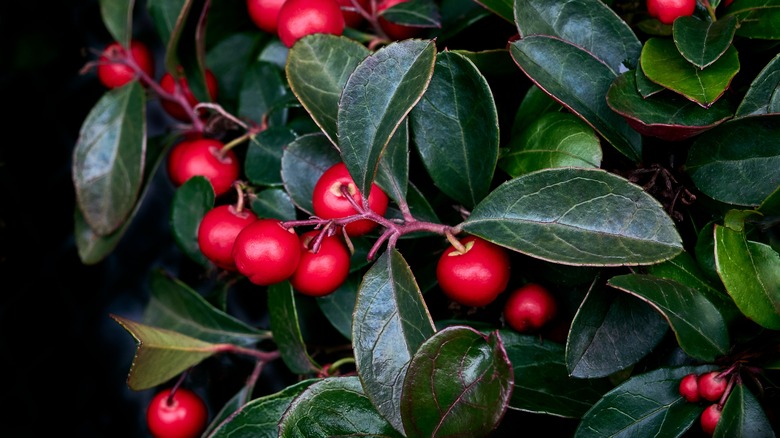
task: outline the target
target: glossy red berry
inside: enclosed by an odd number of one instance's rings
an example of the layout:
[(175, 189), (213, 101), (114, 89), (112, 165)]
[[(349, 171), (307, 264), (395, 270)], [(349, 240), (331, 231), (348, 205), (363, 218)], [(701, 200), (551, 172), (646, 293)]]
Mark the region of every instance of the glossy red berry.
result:
[(152, 399), (148, 407), (146, 416), (148, 429), (154, 438), (194, 438), (200, 436), (207, 426), (208, 412), (207, 407), (203, 400), (193, 391), (179, 387), (170, 397), (171, 389), (165, 389), (157, 393)]
[(247, 277), (254, 284), (266, 286), (289, 279), (297, 268), (301, 255), (301, 246), (298, 236), (292, 228), (288, 229), (284, 228), (278, 219), (264, 218), (256, 221), (242, 229), (237, 236), (234, 243), (232, 254), (238, 271)]
[[(191, 120), (187, 112), (178, 102), (167, 99), (161, 99), (160, 103), (163, 109), (172, 117), (180, 121), (187, 122)], [(218, 95), (218, 85), (216, 77), (211, 70), (205, 70), (205, 79), (206, 89), (211, 101), (217, 100)], [(186, 78), (182, 75), (178, 81), (180, 88), (180, 92), (184, 95), (191, 108), (200, 103), (193, 93)], [(170, 72), (166, 72), (162, 77), (160, 81), (161, 88), (168, 93), (174, 94), (176, 86), (176, 81)], [(204, 116), (206, 112), (201, 110), (200, 117)]]
[(721, 416), (722, 412), (721, 408), (716, 404), (711, 404), (704, 409), (700, 417), (700, 424), (702, 429), (705, 433), (709, 435), (713, 435)]
[(727, 379), (718, 375), (721, 373), (718, 371), (712, 371), (710, 372), (704, 373), (699, 376), (697, 382), (700, 396), (705, 400), (712, 401), (718, 401), (722, 396), (726, 389), (727, 383)]
[(680, 379), (679, 390), (680, 394), (689, 402), (698, 402), (701, 398), (699, 393), (698, 382), (698, 376), (695, 374), (689, 374)]
[(558, 308), (554, 295), (541, 285), (533, 283), (528, 283), (514, 290), (510, 295), (505, 303), (504, 312), (503, 312), (506, 323), (515, 330), (522, 333), (538, 331), (557, 316)]
[(460, 243), (465, 247), (465, 252), (461, 253), (453, 246), (448, 247), (439, 258), (436, 270), (436, 276), (440, 287), (443, 293), (452, 300), (463, 305), (477, 307), (485, 306), (495, 300), (499, 294), (506, 289), (510, 276), (510, 259), (506, 249), (476, 236), (470, 235), (460, 239)]
[[(97, 75), (101, 83), (108, 88), (118, 88), (136, 79), (137, 75), (136, 71), (130, 66), (119, 60), (127, 57), (127, 51), (119, 42), (112, 42), (106, 46), (99, 58), (97, 68)], [(133, 60), (141, 70), (147, 74), (150, 78), (154, 78), (154, 59), (152, 53), (144, 43), (134, 40), (130, 44), (130, 54)]]
[[(343, 162), (339, 162), (327, 169), (318, 180), (313, 190), (312, 201), (315, 215), (324, 219), (339, 219), (357, 214), (356, 210), (342, 191), (343, 186), (359, 206), (362, 202), (360, 193), (352, 178)], [(389, 202), (389, 198), (377, 185), (373, 184), (368, 197), (369, 208), (380, 216), (385, 215)], [(368, 219), (361, 219), (344, 225), (346, 233), (351, 236), (357, 236), (365, 234), (376, 228), (377, 223)]]
[(349, 274), (351, 254), (339, 234), (331, 236), (324, 236), (316, 253), (311, 247), (320, 231), (312, 230), (300, 235), (301, 247), (301, 257), (297, 268), (290, 280), (293, 287), (299, 292), (305, 295), (317, 297), (330, 294), (343, 284)]
[[(364, 17), (358, 12), (354, 10), (355, 8), (353, 0), (338, 0), (340, 5), (345, 22), (345, 26), (348, 27), (354, 28), (363, 23)], [(370, 14), (370, 0), (357, 0), (358, 6)]]
[(173, 147), (168, 155), (167, 169), (170, 179), (177, 188), (194, 176), (204, 176), (211, 184), (217, 197), (229, 191), (240, 174), (240, 165), (237, 155), (231, 150), (223, 151), (224, 144), (220, 141), (215, 139), (200, 138), (191, 140), (183, 140)]
[(385, 10), (397, 5), (397, 4), (404, 3), (409, 0), (381, 0), (377, 5), (377, 14), (380, 14), (378, 21), (383, 31), (393, 40), (401, 40), (415, 37), (419, 35), (422, 28), (403, 25), (392, 22), (382, 17), (381, 14)]
[(277, 34), (277, 22), (279, 11), (286, 0), (246, 0), (246, 3), (248, 14), (252, 22), (260, 29), (268, 33)]
[(647, 0), (647, 10), (649, 15), (658, 19), (661, 23), (668, 24), (672, 24), (674, 20), (682, 16), (691, 16), (695, 10), (696, 4), (696, 0)]
[(210, 261), (220, 268), (231, 271), (237, 271), (232, 254), (232, 250), (236, 237), (241, 230), (258, 219), (252, 211), (245, 208), (239, 212), (233, 204), (217, 206), (207, 212), (203, 217), (198, 228), (197, 239), (200, 250)]
[(281, 41), (288, 47), (292, 47), (295, 42), (301, 38), (310, 34), (321, 33), (336, 35), (342, 35), (345, 25), (344, 19), (338, 0), (287, 0), (279, 11), (277, 22), (277, 33)]

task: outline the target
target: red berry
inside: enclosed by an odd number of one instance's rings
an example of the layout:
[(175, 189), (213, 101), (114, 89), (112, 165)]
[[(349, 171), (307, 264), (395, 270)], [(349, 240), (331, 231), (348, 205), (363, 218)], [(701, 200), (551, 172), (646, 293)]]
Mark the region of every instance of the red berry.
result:
[(465, 248), (465, 252), (461, 253), (453, 246), (447, 248), (438, 260), (436, 274), (439, 285), (444, 294), (452, 300), (463, 305), (477, 307), (484, 306), (492, 302), (507, 286), (510, 276), (510, 259), (506, 249), (476, 236), (471, 235), (459, 240)]
[(307, 35), (319, 33), (342, 35), (345, 25), (344, 19), (338, 0), (287, 0), (280, 8), (277, 21), (277, 33), (282, 42), (288, 47), (292, 47), (297, 40)]
[(700, 422), (702, 429), (705, 433), (712, 436), (720, 419), (722, 412), (718, 404), (711, 404), (705, 408), (700, 417)]
[(192, 140), (184, 140), (173, 147), (168, 157), (167, 168), (169, 176), (173, 184), (178, 187), (194, 176), (203, 176), (209, 181), (214, 189), (215, 195), (219, 196), (227, 192), (239, 176), (240, 172), (240, 164), (237, 156), (232, 150), (222, 151), (224, 144), (218, 140), (201, 138)]
[(662, 23), (667, 24), (672, 24), (677, 17), (686, 16), (691, 16), (695, 10), (696, 0), (647, 0), (647, 11), (650, 16), (655, 17)]
[(710, 371), (699, 376), (697, 382), (700, 396), (704, 399), (710, 401), (718, 401), (725, 391), (727, 384), (727, 379), (719, 376), (720, 372), (718, 371)]
[(346, 279), (349, 273), (351, 255), (340, 235), (324, 236), (317, 252), (312, 251), (311, 245), (321, 231), (313, 230), (302, 234), (300, 238), (301, 256), (297, 269), (289, 280), (296, 290), (305, 295), (318, 297), (327, 295), (335, 291)]
[(203, 400), (193, 391), (179, 387), (170, 398), (171, 389), (165, 389), (157, 393), (152, 399), (147, 409), (147, 425), (153, 437), (158, 438), (194, 438), (200, 436), (207, 426), (208, 412), (207, 407)]
[(528, 283), (513, 291), (507, 300), (504, 307), (504, 318), (508, 325), (515, 330), (522, 333), (529, 332), (534, 332), (540, 329), (557, 316), (557, 303), (554, 296), (545, 288), (538, 284), (532, 283)]
[(410, 26), (401, 25), (390, 21), (384, 18), (380, 14), (384, 11), (400, 3), (404, 3), (409, 0), (381, 0), (377, 5), (377, 13), (379, 16), (378, 21), (383, 31), (393, 40), (401, 40), (415, 37), (420, 34), (421, 28)]
[(291, 277), (297, 268), (301, 255), (301, 246), (298, 236), (292, 228), (288, 229), (284, 228), (279, 220), (268, 218), (260, 219), (245, 227), (237, 236), (234, 243), (232, 254), (238, 271), (247, 277), (254, 284), (265, 286), (277, 283), (286, 280)]
[[(122, 59), (127, 59), (127, 52), (123, 46), (117, 42), (113, 42), (106, 46), (101, 54), (97, 68), (97, 75), (102, 84), (108, 88), (115, 88), (120, 87), (136, 79), (137, 75), (135, 70), (130, 66), (120, 61)], [(141, 70), (145, 72), (150, 78), (154, 78), (154, 59), (151, 52), (145, 44), (139, 41), (132, 40), (130, 44), (130, 54), (133, 60)]]
[[(361, 195), (356, 186), (344, 163), (340, 162), (327, 169), (318, 180), (313, 190), (312, 201), (315, 215), (324, 219), (339, 219), (357, 214), (356, 210), (342, 191), (342, 187), (345, 187), (352, 198), (359, 206), (362, 202)], [(389, 198), (377, 185), (373, 184), (368, 197), (369, 208), (382, 217), (385, 213), (389, 203)], [(346, 224), (344, 228), (349, 236), (357, 236), (365, 234), (376, 228), (377, 223), (368, 219), (362, 219)]]
[(247, 0), (246, 2), (248, 14), (253, 23), (260, 29), (268, 33), (277, 34), (277, 20), (280, 9), (286, 0)]
[[(178, 102), (167, 99), (161, 99), (160, 103), (162, 107), (169, 115), (178, 120), (186, 122), (191, 120), (184, 108)], [(211, 70), (205, 70), (205, 76), (206, 86), (209, 97), (211, 101), (216, 100), (218, 95), (218, 84), (215, 76)], [(178, 82), (180, 87), (180, 91), (184, 96), (191, 107), (197, 105), (199, 101), (190, 89), (187, 79), (182, 75)], [(165, 92), (173, 94), (175, 91), (176, 79), (167, 71), (162, 77), (160, 81), (160, 85)], [(203, 111), (199, 114), (202, 116), (207, 113)]]
[[(342, 14), (344, 18), (346, 27), (354, 28), (360, 25), (364, 21), (364, 17), (359, 12), (353, 11), (354, 7), (353, 0), (338, 0), (342, 10)], [(370, 0), (357, 0), (358, 5), (365, 11), (370, 13)]]
[(698, 402), (701, 398), (699, 393), (698, 380), (698, 376), (695, 374), (689, 374), (680, 379), (679, 390), (680, 394), (689, 402)]
[(237, 271), (232, 254), (232, 250), (236, 237), (241, 230), (258, 219), (256, 215), (250, 210), (246, 209), (239, 211), (232, 205), (220, 205), (208, 211), (203, 217), (199, 225), (197, 236), (199, 248), (204, 255), (217, 266), (226, 270)]

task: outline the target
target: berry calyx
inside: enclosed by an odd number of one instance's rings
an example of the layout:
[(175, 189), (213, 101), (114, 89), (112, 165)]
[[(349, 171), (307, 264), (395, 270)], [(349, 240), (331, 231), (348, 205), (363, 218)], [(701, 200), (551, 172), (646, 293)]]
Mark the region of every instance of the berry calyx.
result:
[(717, 401), (721, 398), (725, 391), (727, 386), (727, 379), (721, 376), (719, 371), (713, 371), (704, 373), (699, 376), (697, 382), (700, 396), (704, 399), (710, 401)]
[[(118, 88), (136, 79), (139, 74), (122, 59), (128, 58), (128, 51), (118, 42), (112, 42), (105, 47), (99, 58), (97, 68), (97, 75), (101, 83), (108, 88)], [(130, 56), (135, 64), (152, 79), (154, 76), (154, 60), (151, 52), (145, 44), (139, 41), (133, 40), (130, 43)]]
[(236, 237), (241, 230), (258, 219), (251, 210), (245, 209), (238, 211), (234, 205), (219, 205), (205, 213), (198, 227), (197, 239), (200, 250), (210, 261), (220, 268), (230, 271), (237, 270), (232, 254), (232, 250)]
[(349, 250), (343, 241), (340, 235), (324, 235), (317, 249), (313, 248), (315, 240), (320, 233), (317, 229), (303, 233), (300, 237), (301, 253), (300, 261), (290, 281), (294, 289), (305, 295), (318, 297), (330, 294), (343, 284), (349, 274), (351, 255)]
[[(166, 99), (161, 99), (160, 103), (163, 109), (172, 117), (180, 121), (186, 122), (191, 121), (189, 114), (177, 101)], [(218, 85), (216, 77), (211, 70), (205, 70), (205, 83), (207, 92), (210, 100), (213, 101), (217, 99), (218, 93)], [(181, 76), (178, 80), (180, 91), (183, 95), (191, 108), (200, 102), (193, 93), (185, 76)], [(175, 92), (177, 81), (170, 72), (166, 72), (162, 77), (160, 81), (161, 88), (168, 93), (174, 94)], [(207, 112), (201, 111), (198, 116), (204, 117)]]
[(204, 176), (211, 184), (217, 197), (229, 191), (240, 174), (240, 165), (237, 155), (231, 150), (223, 150), (224, 144), (220, 141), (215, 139), (199, 138), (190, 140), (183, 140), (172, 148), (168, 156), (167, 169), (169, 177), (173, 184), (178, 187), (194, 176)]
[(689, 402), (698, 402), (701, 398), (699, 393), (698, 380), (698, 376), (692, 373), (685, 376), (680, 380), (679, 389), (680, 394)]
[(437, 280), (442, 291), (447, 297), (456, 302), (466, 306), (479, 307), (488, 305), (496, 299), (498, 295), (506, 289), (510, 276), (510, 260), (507, 250), (493, 243), (473, 235), (469, 235), (459, 240), (463, 248), (463, 253), (454, 246), (450, 246), (443, 252), (438, 261), (436, 271)]
[(236, 237), (233, 248), (232, 254), (237, 270), (248, 278), (253, 284), (266, 286), (286, 280), (291, 277), (297, 268), (301, 257), (301, 246), (298, 236), (292, 228), (288, 229), (284, 228), (278, 219), (264, 218), (256, 221), (242, 229)]
[(165, 389), (157, 393), (152, 399), (147, 409), (146, 417), (148, 429), (154, 438), (194, 438), (200, 436), (207, 426), (208, 412), (206, 404), (196, 393), (188, 389), (179, 387), (171, 394), (172, 389)]
[(705, 433), (709, 435), (713, 435), (719, 421), (721, 417), (722, 411), (719, 405), (716, 403), (710, 405), (706, 407), (700, 416), (700, 424), (702, 429)]
[[(344, 192), (346, 192), (358, 206), (362, 203), (361, 195), (357, 187), (343, 162), (339, 162), (328, 168), (318, 180), (313, 190), (312, 199), (313, 209), (316, 216), (325, 219), (339, 219), (359, 214)], [(372, 184), (368, 199), (368, 208), (380, 216), (385, 215), (389, 202), (389, 197), (376, 184)], [(370, 219), (360, 219), (348, 223), (343, 227), (349, 236), (357, 236), (365, 234), (376, 228), (378, 224)]]
[(522, 333), (538, 331), (557, 316), (558, 308), (555, 298), (546, 288), (541, 285), (533, 283), (528, 283), (512, 291), (505, 304), (503, 313), (506, 323), (515, 330)]
[(288, 0), (281, 6), (277, 19), (277, 33), (281, 41), (288, 47), (292, 47), (294, 43), (301, 38), (310, 34), (321, 33), (336, 35), (342, 35), (345, 25), (344, 19), (338, 0)]
[(663, 24), (671, 24), (678, 18), (684, 16), (691, 16), (695, 10), (696, 4), (696, 0), (647, 0), (647, 10), (649, 15), (656, 18)]
[(277, 33), (277, 23), (279, 11), (286, 0), (247, 0), (246, 3), (248, 15), (253, 23), (260, 29), (268, 33), (275, 34)]
[(381, 16), (382, 12), (398, 4), (407, 2), (409, 0), (381, 0), (377, 5), (378, 22), (382, 29), (388, 37), (394, 40), (401, 40), (415, 37), (419, 35), (421, 31), (421, 28), (403, 25), (392, 22)]

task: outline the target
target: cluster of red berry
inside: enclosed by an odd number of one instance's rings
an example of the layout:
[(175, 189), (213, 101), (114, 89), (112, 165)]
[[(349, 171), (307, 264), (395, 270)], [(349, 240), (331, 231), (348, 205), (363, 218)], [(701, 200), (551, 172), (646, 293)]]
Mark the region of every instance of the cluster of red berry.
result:
[(722, 375), (720, 371), (711, 371), (700, 374), (688, 374), (681, 379), (679, 387), (680, 394), (689, 402), (694, 403), (704, 401), (709, 403), (700, 416), (700, 422), (702, 430), (707, 434), (712, 435), (720, 419), (724, 400), (722, 400), (727, 388), (728, 380)]

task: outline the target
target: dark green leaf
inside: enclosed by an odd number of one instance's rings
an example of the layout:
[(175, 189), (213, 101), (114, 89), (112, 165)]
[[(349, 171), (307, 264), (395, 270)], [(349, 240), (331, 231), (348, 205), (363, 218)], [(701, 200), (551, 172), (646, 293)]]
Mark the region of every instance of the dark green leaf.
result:
[(780, 185), (779, 187), (763, 201), (759, 207), (759, 211), (765, 215), (769, 215), (780, 216)]
[(777, 139), (780, 134), (780, 116), (758, 116), (731, 120), (699, 136), (692, 145), (685, 164), (686, 170), (697, 188), (711, 198), (726, 203), (745, 206), (759, 206), (780, 184), (780, 150), (777, 146)]
[(531, 412), (573, 418), (579, 418), (612, 387), (607, 380), (597, 379), (578, 379), (569, 375), (564, 360), (564, 346), (553, 342), (542, 342), (538, 336), (522, 335), (510, 330), (501, 330), (500, 335), (514, 371), (514, 386), (509, 408)]
[(518, 137), (513, 139), (499, 161), (499, 166), (512, 177), (551, 167), (600, 167), (602, 156), (599, 140), (592, 128), (578, 117), (570, 113), (548, 112), (538, 116)]
[(259, 185), (273, 186), (282, 184), (281, 171), (281, 160), (284, 148), (290, 143), (297, 139), (295, 134), (287, 128), (279, 127), (270, 127), (251, 138), (247, 150), (246, 157), (244, 162), (245, 174), (252, 184)]
[(416, 27), (433, 28), (437, 28), (441, 27), (441, 19), (437, 3), (432, 0), (409, 0), (397, 3), (393, 6), (382, 11), (379, 15), (383, 18), (394, 23)]
[(537, 35), (526, 37), (510, 44), (510, 51), (516, 63), (534, 83), (562, 104), (580, 116), (607, 140), (618, 151), (634, 162), (639, 162), (641, 155), (641, 136), (629, 126), (623, 118), (609, 108), (604, 97), (617, 75), (591, 54), (576, 46), (554, 37)]
[(213, 187), (204, 176), (194, 176), (176, 189), (171, 204), (170, 221), (172, 234), (179, 248), (190, 258), (201, 265), (206, 266), (209, 262), (200, 249), (198, 241), (198, 229), (203, 216), (214, 207), (215, 196)]
[(93, 107), (82, 124), (73, 154), (72, 176), (79, 208), (90, 228), (98, 235), (105, 236), (115, 232), (124, 224), (137, 203), (143, 182), (147, 141), (146, 132), (145, 96), (143, 87), (136, 80), (125, 86), (107, 91)]
[(515, 0), (514, 12), (516, 25), (522, 38), (531, 35), (543, 35), (557, 37), (581, 48), (608, 66), (614, 75), (636, 68), (642, 45), (628, 24), (604, 2), (600, 0), (568, 0), (562, 1), (530, 0)]
[(278, 438), (319, 437), (357, 437), (398, 438), (402, 437), (376, 410), (364, 393), (359, 378), (355, 376), (347, 377), (330, 377), (313, 383), (292, 401), (279, 422)]
[(180, 64), (177, 52), (178, 43), (189, 13), (193, 0), (147, 0), (147, 8), (156, 30), (159, 37), (165, 46), (166, 60), (166, 71), (171, 72), (176, 72)]
[(309, 214), (313, 214), (312, 199), (313, 190), (319, 178), (327, 169), (340, 160), (339, 154), (324, 134), (319, 133), (304, 135), (298, 138), (287, 146), (282, 155), (282, 178), (285, 190), (297, 207)]
[(360, 192), (366, 197), (374, 180), (381, 155), (400, 124), (425, 91), (432, 75), (436, 56), (436, 48), (432, 41), (411, 39), (394, 42), (381, 48), (363, 60), (349, 77), (339, 100), (338, 113), (338, 136), (341, 156)]
[[(264, 84), (263, 90), (270, 94), (270, 98), (283, 96), (283, 89), (278, 88), (279, 73), (270, 73), (271, 69), (263, 69), (260, 63), (256, 61), (256, 46), (263, 36), (257, 32), (251, 30), (243, 32), (230, 34), (209, 49), (205, 57), (205, 63), (215, 76), (217, 83), (218, 96), (219, 104), (227, 111), (235, 114), (241, 94), (247, 91), (247, 81), (252, 81), (252, 65), (263, 74), (268, 78), (263, 78)], [(211, 100), (201, 79), (193, 83), (198, 89), (193, 88), (193, 93), (203, 103)], [(267, 111), (265, 100), (260, 96), (262, 91), (255, 89), (256, 93), (252, 94), (250, 98), (259, 100), (252, 104), (257, 105), (256, 112)], [(256, 123), (260, 123), (261, 119), (257, 119)]]
[(331, 294), (316, 299), (318, 306), (330, 323), (348, 340), (352, 341), (352, 315), (356, 302), (359, 284), (362, 279), (362, 273), (354, 273), (349, 275), (346, 281)]
[(242, 119), (251, 121), (261, 126), (265, 120), (269, 126), (283, 126), (287, 119), (287, 110), (273, 111), (286, 96), (286, 92), (284, 80), (276, 65), (263, 61), (255, 61), (243, 72), (244, 76), (241, 82), (241, 89), (238, 96), (238, 116)]
[(762, 438), (772, 438), (776, 437), (771, 424), (764, 411), (761, 404), (747, 387), (742, 384), (736, 384), (729, 395), (723, 408), (720, 420), (713, 436), (717, 438), (739, 437)]
[(353, 313), (352, 338), (357, 370), (368, 396), (381, 414), (398, 430), (403, 430), (400, 408), (402, 387), (409, 363), (421, 344), (433, 334), (435, 329), (424, 300), (409, 266), (397, 250), (393, 249), (382, 254), (366, 273), (360, 285)]
[(665, 319), (654, 309), (634, 296), (605, 288), (597, 288), (589, 291), (573, 319), (566, 348), (566, 366), (569, 373), (574, 377), (589, 379), (608, 376), (635, 364), (649, 353), (657, 346), (668, 331), (668, 325)]
[[(240, 415), (239, 410), (251, 400), (251, 396), (255, 386), (253, 381), (251, 385), (248, 381), (245, 385), (240, 388), (238, 392), (222, 405), (218, 412), (213, 416), (202, 436), (212, 437), (216, 430), (221, 427), (224, 423), (230, 423), (230, 419), (233, 414)], [(274, 422), (274, 432), (276, 432), (276, 422)]]
[(480, 203), (463, 224), (463, 230), (514, 250), (542, 259), (558, 263), (585, 266), (610, 266), (650, 264), (671, 258), (682, 250), (681, 240), (673, 222), (658, 202), (639, 187), (616, 175), (599, 169), (571, 168), (552, 168), (524, 175), (502, 184)]
[(696, 290), (674, 280), (642, 274), (627, 274), (613, 277), (608, 281), (608, 285), (629, 293), (647, 302), (662, 314), (674, 332), (679, 345), (688, 355), (704, 361), (713, 361), (729, 352), (730, 346), (729, 333), (724, 319), (718, 309), (702, 294)]
[(115, 41), (119, 42), (123, 47), (128, 47), (132, 38), (132, 33), (133, 11), (135, 4), (135, 0), (99, 0), (100, 9), (102, 21)]
[(635, 75), (635, 79), (637, 90), (643, 97), (649, 97), (666, 89), (664, 87), (648, 79), (644, 72), (641, 68), (634, 69)]
[(742, 101), (736, 111), (736, 116), (741, 117), (753, 115), (760, 115), (780, 112), (780, 104), (777, 97), (780, 93), (780, 54), (778, 54), (765, 66), (753, 80)]
[(377, 185), (393, 200), (397, 203), (405, 201), (408, 189), (409, 171), (409, 136), (408, 119), (405, 120), (390, 140), (380, 160), (378, 172), (376, 178)]
[(736, 34), (741, 37), (752, 39), (759, 39), (776, 40), (780, 39), (780, 5), (780, 1), (776, 0), (740, 0), (729, 8), (727, 15), (732, 15), (736, 17), (738, 21), (738, 28)]
[(487, 336), (468, 326), (450, 326), (438, 332), (427, 340), (413, 357), (404, 381), (401, 407), (404, 429), (409, 437), (486, 436), (498, 425), (509, 403), (514, 383), (512, 365), (507, 357), (501, 338), (496, 331)]
[(259, 192), (251, 200), (251, 205), (252, 211), (260, 217), (267, 218), (275, 218), (284, 221), (291, 221), (296, 219), (296, 215), (295, 206), (287, 193), (282, 188), (271, 188)]
[(514, 0), (473, 0), (476, 2), (505, 20), (511, 23), (515, 22), (514, 21), (514, 12), (513, 14)]
[(467, 58), (473, 63), (483, 76), (491, 76), (513, 74), (517, 73), (517, 68), (510, 55), (508, 49), (502, 48), (500, 49), (491, 49), (479, 51), (458, 50), (458, 49), (449, 50), (450, 53), (457, 53)]
[(285, 281), (268, 286), (268, 303), (270, 322), (273, 338), (286, 365), (295, 374), (305, 374), (317, 371), (317, 366), (309, 355), (301, 333), (296, 306), (294, 291), (289, 282)]
[(467, 208), (472, 208), (488, 193), (497, 161), (499, 140), (498, 114), (488, 82), (468, 59), (457, 53), (445, 51), (438, 55), (433, 76), (423, 97), (410, 114), (413, 138), (424, 164), (434, 183), (441, 191)]
[(731, 45), (737, 26), (737, 20), (732, 16), (727, 16), (716, 21), (705, 21), (692, 16), (683, 16), (673, 22), (673, 39), (677, 48), (684, 58), (694, 65), (701, 69), (706, 68), (722, 56)]
[(710, 280), (716, 282), (720, 283), (720, 279), (716, 271), (714, 249), (714, 229), (715, 221), (711, 221), (704, 225), (698, 233), (696, 244), (694, 248), (694, 253), (698, 263)]
[(766, 244), (747, 240), (745, 234), (720, 225), (715, 225), (715, 256), (717, 271), (731, 297), (745, 316), (764, 327), (775, 330), (780, 329), (780, 255)]

